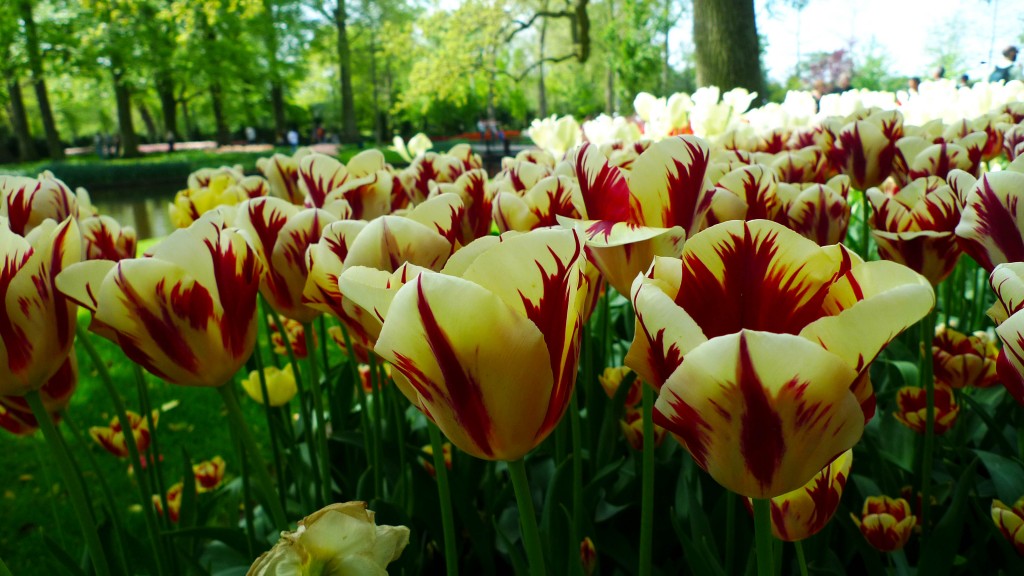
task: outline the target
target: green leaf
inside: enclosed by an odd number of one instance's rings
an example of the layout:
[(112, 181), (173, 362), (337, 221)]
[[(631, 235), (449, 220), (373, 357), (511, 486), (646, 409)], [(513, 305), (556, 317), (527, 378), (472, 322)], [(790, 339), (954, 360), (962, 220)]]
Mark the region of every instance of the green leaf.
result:
[(941, 576), (950, 572), (954, 564), (959, 546), (967, 512), (967, 500), (971, 490), (979, 459), (975, 459), (960, 476), (951, 502), (946, 512), (924, 544), (918, 568), (918, 574), (932, 576)]
[(1024, 494), (1024, 468), (1019, 461), (993, 453), (980, 450), (973, 450), (988, 471), (1000, 500), (1007, 504), (1011, 505)]
[(697, 574), (717, 576), (725, 576), (725, 572), (715, 558), (708, 556), (707, 546), (699, 546), (686, 536), (678, 520), (679, 515), (675, 509), (671, 509), (669, 513), (670, 520), (684, 551), (684, 555), (693, 573)]
[(175, 538), (199, 538), (219, 541), (232, 550), (236, 551), (243, 556), (248, 557), (249, 553), (248, 542), (245, 534), (242, 530), (234, 528), (216, 527), (195, 527), (164, 532), (166, 534)]
[(47, 535), (43, 534), (43, 538), (48, 550), (52, 555), (52, 560), (59, 564), (64, 568), (73, 576), (87, 576), (82, 569), (61, 547), (57, 542)]
[(497, 518), (493, 518), (494, 528), (500, 542), (506, 550), (509, 559), (514, 569), (514, 574), (528, 574), (529, 572), (525, 560), (520, 552), (505, 534), (502, 527), (499, 523)]

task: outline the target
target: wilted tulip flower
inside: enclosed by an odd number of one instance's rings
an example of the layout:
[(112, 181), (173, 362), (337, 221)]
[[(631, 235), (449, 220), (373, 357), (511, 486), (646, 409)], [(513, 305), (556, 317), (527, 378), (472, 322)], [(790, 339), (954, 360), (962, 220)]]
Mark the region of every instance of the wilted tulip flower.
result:
[(424, 271), (393, 292), (388, 290), (400, 281), (392, 275), (363, 268), (347, 269), (338, 280), (342, 292), (366, 310), (385, 319), (374, 351), (393, 365), (394, 380), (404, 394), (434, 422), (457, 447), (470, 454), (488, 460), (518, 460), (545, 439), (563, 415), (572, 393), (576, 375), (586, 293), (582, 240), (571, 230), (548, 229), (479, 239), (454, 254), (440, 274)]
[(869, 383), (862, 376), (882, 348), (896, 335), (923, 317), (934, 306), (934, 293), (926, 280), (904, 266), (884, 261), (865, 263), (840, 244), (822, 248), (774, 221), (726, 222), (689, 238), (680, 259), (656, 258), (649, 272), (635, 281), (632, 296), (637, 322), (634, 340), (625, 363), (660, 391), (653, 420), (677, 436), (702, 468), (728, 489), (751, 498), (772, 498), (799, 488), (859, 440), (873, 404)]
[(997, 371), (996, 362), (999, 351), (994, 342), (986, 332), (980, 331), (970, 335), (966, 335), (943, 325), (939, 328), (933, 341), (933, 372), (937, 381), (956, 389), (971, 387), (984, 388), (996, 384)]
[(56, 289), (56, 277), (69, 266), (80, 261), (82, 256), (81, 237), (76, 222), (70, 218), (58, 225), (53, 219), (39, 223), (25, 238), (13, 231), (7, 218), (0, 216), (0, 255), (3, 259), (3, 266), (0, 270), (0, 304), (4, 312), (0, 320), (0, 396), (22, 396), (43, 386), (61, 367), (60, 359), (67, 358), (73, 344), (76, 306)]
[(137, 237), (135, 230), (131, 227), (127, 226), (122, 227), (116, 220), (107, 216), (95, 216), (78, 220), (85, 249), (85, 258), (89, 260), (108, 260), (117, 261), (136, 257)]
[(1024, 314), (1020, 313), (1024, 305), (1024, 262), (1016, 262), (1008, 264), (1001, 264), (994, 269), (990, 277), (990, 284), (996, 295), (996, 302), (987, 314), (997, 325), (995, 332), (1004, 345), (997, 361), (997, 372), (999, 379), (1007, 390), (1020, 404), (1024, 406)]
[(822, 246), (840, 243), (845, 239), (849, 223), (851, 212), (847, 199), (850, 187), (849, 178), (844, 175), (837, 175), (824, 184), (799, 184), (779, 183), (776, 188), (776, 196), (781, 206), (776, 220), (798, 233)]
[(285, 405), (297, 394), (298, 390), (293, 368), (290, 363), (279, 369), (273, 366), (264, 367), (264, 378), (268, 395), (264, 396), (259, 371), (252, 371), (241, 383), (243, 388), (250, 397), (258, 403), (277, 407)]
[(195, 478), (197, 493), (202, 493), (214, 490), (219, 487), (223, 480), (226, 467), (225, 461), (218, 455), (213, 458), (193, 465), (193, 473)]
[(884, 496), (869, 497), (865, 500), (860, 519), (851, 513), (852, 519), (866, 539), (873, 547), (883, 552), (892, 552), (903, 548), (912, 534), (917, 521), (916, 517), (912, 515), (909, 503), (901, 498), (894, 499)]
[[(900, 423), (919, 434), (926, 434), (926, 412), (927, 408), (926, 389), (917, 387), (907, 386), (898, 390), (896, 398), (897, 408), (892, 414)], [(957, 403), (951, 388), (937, 382), (934, 387), (934, 418), (933, 427), (935, 435), (942, 434), (949, 430), (956, 422), (960, 408)]]
[[(169, 487), (166, 493), (166, 497), (169, 510), (168, 515), (169, 522), (176, 523), (179, 521), (183, 490), (183, 482), (178, 482)], [(163, 515), (164, 513), (161, 497), (155, 493), (152, 497), (152, 503), (158, 514)]]
[(48, 219), (58, 222), (62, 222), (69, 218), (78, 218), (80, 212), (76, 195), (70, 190), (64, 182), (58, 179), (50, 171), (44, 171), (36, 178), (0, 175), (0, 216), (8, 219), (8, 227), (15, 233), (21, 236), (26, 236), (36, 227)]
[(829, 464), (804, 486), (793, 491), (771, 499), (771, 515), (773, 536), (783, 541), (794, 542), (806, 539), (820, 532), (830, 522), (838, 507), (852, 467), (852, 450), (848, 450)]
[[(78, 370), (76, 357), (73, 351), (60, 365), (56, 373), (48, 379), (38, 391), (44, 407), (50, 415), (52, 419), (56, 422), (60, 414), (67, 406), (78, 382)], [(16, 435), (23, 436), (34, 433), (38, 428), (38, 422), (25, 398), (17, 396), (0, 396), (0, 427)]]
[(61, 293), (92, 311), (91, 330), (119, 345), (128, 357), (155, 375), (175, 384), (199, 386), (220, 386), (229, 381), (253, 351), (256, 334), (256, 298), (263, 267), (256, 253), (237, 231), (226, 228), (220, 214), (215, 212), (201, 218), (189, 228), (176, 231), (152, 250), (152, 256), (115, 263), (110, 261), (88, 261), (70, 267), (59, 276), (57, 286)]
[(955, 231), (960, 221), (960, 213), (956, 195), (943, 179), (933, 176), (915, 180), (894, 194), (888, 194), (876, 188), (868, 189), (866, 194), (873, 207), (871, 219), (872, 237), (877, 241), (879, 254), (882, 258), (903, 264), (923, 275), (936, 286), (952, 272), (959, 258), (960, 250)]
[[(108, 427), (90, 427), (89, 432), (90, 436), (106, 451), (120, 458), (126, 458), (130, 456), (126, 441), (124, 430), (118, 418), (114, 416)], [(130, 410), (126, 414), (139, 453), (145, 452), (148, 448), (151, 440), (150, 420)], [(155, 410), (152, 413), (152, 424), (156, 427), (159, 417), (159, 412)]]
[(1024, 171), (1024, 158), (1017, 158), (1006, 170), (986, 173), (969, 188), (970, 177), (961, 173), (958, 188), (967, 189), (968, 193), (963, 205), (961, 219), (955, 230), (964, 251), (990, 272), (997, 264), (1024, 261)]
[(373, 511), (367, 510), (365, 502), (349, 502), (341, 504), (332, 504), (299, 521), (297, 530), (293, 532), (282, 532), (281, 538), (273, 548), (259, 557), (249, 569), (246, 576), (316, 576), (385, 575), (387, 565), (397, 559), (409, 542), (409, 529), (403, 526), (376, 525)]
[(993, 522), (1003, 535), (1013, 546), (1018, 555), (1024, 556), (1024, 496), (1011, 507), (998, 500), (993, 501), (991, 507), (991, 514)]
[[(450, 442), (443, 442), (442, 449), (445, 465), (448, 470), (451, 470), (452, 464), (452, 447)], [(436, 471), (432, 458), (425, 458), (421, 457), (419, 460), (427, 473), (432, 477), (436, 477)], [(426, 445), (421, 448), (422, 452), (431, 457), (433, 456), (433, 449), (432, 445)]]
[(892, 169), (893, 159), (896, 153), (896, 141), (903, 136), (902, 117), (898, 111), (877, 111), (863, 119), (852, 122), (840, 128), (830, 127), (834, 140), (829, 155), (834, 165), (844, 174), (850, 177), (853, 187), (860, 190), (879, 185), (888, 177)]

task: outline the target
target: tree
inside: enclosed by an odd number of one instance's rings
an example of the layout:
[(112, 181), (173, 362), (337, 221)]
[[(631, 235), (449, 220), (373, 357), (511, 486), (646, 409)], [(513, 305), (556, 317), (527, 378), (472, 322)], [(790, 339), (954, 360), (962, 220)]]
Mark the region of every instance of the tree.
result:
[(754, 0), (693, 0), (693, 35), (696, 48), (695, 55), (698, 85), (716, 85), (724, 91), (739, 87), (764, 95), (764, 82), (761, 68), (759, 42), (757, 34), (754, 4)]
[(60, 140), (49, 99), (43, 69), (43, 63), (37, 26), (33, 14), (33, 0), (18, 0), (18, 6), (24, 32), (25, 46), (31, 79), (36, 96), (47, 142), (48, 151), (51, 158), (59, 160), (64, 158), (63, 146)]

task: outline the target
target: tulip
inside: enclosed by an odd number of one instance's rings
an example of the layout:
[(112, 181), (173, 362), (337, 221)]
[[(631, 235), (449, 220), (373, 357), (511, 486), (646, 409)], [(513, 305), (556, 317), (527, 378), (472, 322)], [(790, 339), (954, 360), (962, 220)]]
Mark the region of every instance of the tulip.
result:
[[(60, 414), (67, 406), (78, 382), (78, 371), (76, 355), (72, 352), (61, 364), (56, 373), (38, 390), (44, 407), (56, 423)], [(39, 424), (26, 400), (17, 396), (0, 396), (0, 427), (18, 436), (25, 436), (33, 433), (38, 429)]]
[(288, 404), (298, 391), (295, 375), (290, 363), (279, 369), (272, 366), (264, 367), (264, 373), (267, 395), (264, 397), (259, 371), (252, 371), (247, 378), (243, 379), (241, 383), (243, 388), (250, 397), (259, 404), (267, 404), (273, 407), (279, 407)]
[(537, 157), (524, 156), (521, 152), (515, 159), (508, 162), (503, 162), (503, 170), (493, 178), (491, 182), (495, 189), (495, 193), (506, 192), (511, 192), (521, 196), (531, 189), (541, 180), (552, 175), (555, 164), (553, 157), (545, 153), (538, 151)]
[[(955, 230), (964, 251), (978, 262), (981, 266), (990, 271), (999, 263), (1024, 261), (1024, 203), (1020, 202), (1024, 194), (1024, 159), (1017, 158), (1006, 170), (986, 173), (970, 187), (962, 209), (961, 219)], [(964, 188), (971, 182), (961, 174), (957, 187)]]
[(1007, 158), (1012, 162), (1019, 156), (1024, 153), (1024, 124), (1017, 124), (1006, 130), (1003, 137), (1003, 147), (1006, 152)]
[(197, 464), (193, 465), (193, 473), (195, 478), (197, 493), (202, 493), (214, 490), (222, 483), (225, 471), (226, 465), (223, 459), (219, 456), (216, 456), (210, 460), (204, 461)]
[[(624, 418), (620, 419), (620, 428), (627, 441), (631, 448), (637, 451), (642, 451), (645, 439), (643, 429), (643, 424), (642, 411), (637, 409), (631, 409), (627, 408), (625, 412)], [(660, 426), (654, 425), (654, 443), (655, 447), (660, 446), (665, 436), (665, 429)]]
[[(371, 367), (367, 364), (359, 364), (358, 371), (362, 388), (366, 394), (371, 394), (374, 392), (373, 379), (371, 372)], [(384, 374), (384, 378), (379, 378), (377, 384), (379, 388), (383, 386), (392, 379), (392, 373), (391, 366), (383, 362), (382, 366)]]
[(43, 386), (61, 367), (60, 359), (68, 357), (73, 342), (76, 306), (56, 289), (56, 277), (69, 266), (80, 261), (82, 250), (78, 226), (72, 218), (58, 225), (53, 219), (40, 222), (25, 238), (14, 232), (8, 219), (0, 216), (0, 255), (3, 259), (3, 266), (0, 270), (0, 304), (5, 312), (0, 317), (0, 396), (22, 396)]
[(876, 188), (868, 189), (866, 194), (873, 207), (871, 219), (872, 236), (878, 244), (879, 255), (883, 258), (904, 264), (926, 277), (936, 286), (950, 274), (955, 267), (961, 252), (954, 231), (961, 219), (956, 194), (941, 178), (931, 176), (915, 180), (894, 194), (887, 194)]
[(806, 184), (802, 185), (779, 183), (776, 189), (776, 196), (781, 206), (776, 220), (821, 246), (839, 243), (845, 239), (850, 220), (851, 210), (847, 200), (849, 189), (849, 178), (844, 175), (838, 175), (824, 184)]
[(269, 193), (270, 185), (265, 179), (255, 176), (245, 177), (239, 172), (232, 170), (224, 170), (198, 177), (201, 170), (189, 177), (189, 187), (176, 195), (174, 202), (169, 205), (169, 212), (172, 223), (178, 228), (187, 228), (205, 214), (223, 206), (235, 206), (249, 199), (265, 196)]
[(379, 151), (370, 149), (354, 156), (346, 166), (349, 171), (347, 179), (339, 186), (325, 195), (324, 207), (330, 210), (333, 205), (345, 203), (351, 210), (351, 218), (369, 220), (391, 213), (395, 181), (395, 173), (386, 163), (384, 155)]
[[(275, 353), (282, 356), (288, 356), (288, 349), (285, 344), (285, 337), (287, 338), (288, 346), (290, 347), (295, 358), (301, 360), (306, 358), (308, 354), (305, 336), (305, 328), (303, 324), (297, 321), (287, 318), (282, 318), (285, 335), (282, 336), (276, 323), (272, 315), (268, 315), (268, 323), (270, 330), (270, 334), (271, 344)], [(314, 332), (313, 339), (316, 344), (316, 335)]]
[(722, 176), (716, 184), (710, 210), (706, 217), (706, 225), (711, 226), (728, 220), (744, 220), (765, 219), (776, 220), (780, 207), (776, 194), (777, 184), (773, 173), (766, 165), (752, 164), (735, 169)]
[(424, 133), (418, 133), (410, 139), (408, 143), (400, 136), (395, 136), (393, 140), (393, 145), (388, 148), (394, 151), (405, 161), (411, 163), (414, 159), (423, 155), (429, 150), (433, 148), (433, 143)]
[[(606, 367), (601, 375), (598, 376), (599, 382), (609, 398), (614, 398), (624, 378), (628, 375), (632, 373), (631, 369), (625, 366), (618, 367)], [(635, 379), (631, 385), (629, 390), (626, 394), (624, 405), (628, 407), (635, 407), (641, 400), (642, 386), (642, 382)]]
[(996, 295), (996, 302), (987, 314), (997, 323), (996, 333), (1004, 346), (997, 360), (997, 372), (999, 379), (1007, 390), (1020, 404), (1024, 406), (1024, 314), (1020, 313), (1024, 305), (1024, 262), (1016, 262), (1008, 264), (1001, 264), (994, 269), (990, 277), (990, 284)]
[(7, 219), (9, 228), (16, 234), (27, 237), (29, 232), (49, 218), (57, 222), (62, 222), (69, 218), (78, 218), (80, 213), (77, 198), (62, 180), (57, 179), (50, 171), (44, 171), (36, 178), (0, 175), (0, 216)]
[(522, 195), (506, 192), (500, 192), (495, 196), (493, 204), (493, 221), (500, 232), (515, 231), (527, 231), (557, 225), (559, 216), (574, 218), (579, 215), (571, 199), (579, 186), (566, 176), (550, 176), (544, 178)]
[(60, 292), (92, 311), (91, 330), (119, 345), (128, 357), (155, 375), (175, 384), (218, 387), (229, 381), (253, 351), (256, 335), (256, 294), (264, 268), (255, 252), (236, 231), (226, 228), (220, 213), (210, 213), (188, 228), (176, 231), (153, 249), (151, 257), (120, 261), (89, 261), (70, 267), (58, 277), (57, 285)]
[(294, 155), (275, 154), (269, 158), (261, 158), (256, 161), (256, 168), (268, 181), (272, 195), (296, 205), (303, 205), (304, 195), (299, 186), (298, 163), (301, 158), (312, 152), (307, 148), (303, 148)]
[(967, 335), (947, 327), (939, 327), (933, 342), (933, 371), (936, 381), (956, 389), (971, 387), (983, 388), (993, 386), (996, 381), (996, 361), (999, 354), (995, 344), (986, 332), (980, 331)]
[(453, 183), (466, 169), (464, 159), (454, 156), (430, 152), (418, 157), (404, 170), (399, 175), (399, 184), (410, 202), (414, 205), (422, 203), (429, 195), (431, 182), (436, 183)]
[[(179, 521), (183, 490), (183, 482), (178, 482), (168, 488), (166, 495), (168, 509), (168, 518), (173, 524)], [(152, 502), (158, 514), (163, 515), (164, 511), (160, 496), (155, 494), (151, 496)]]
[(902, 549), (909, 539), (918, 520), (911, 513), (910, 506), (907, 501), (901, 498), (894, 499), (884, 496), (866, 498), (860, 518), (850, 514), (853, 520), (870, 545), (883, 552), (890, 552)]
[(596, 570), (598, 557), (597, 552), (592, 540), (588, 537), (585, 537), (580, 544), (580, 560), (585, 576), (591, 576), (594, 572)]
[(464, 207), (457, 239), (460, 244), (465, 245), (478, 238), (488, 235), (491, 232), (494, 192), (488, 181), (487, 172), (481, 169), (474, 169), (463, 173), (453, 184), (434, 184), (431, 196), (450, 192), (458, 195)]
[(318, 316), (320, 312), (302, 303), (302, 296), (309, 272), (305, 255), (309, 246), (318, 243), (324, 228), (340, 217), (346, 217), (345, 213), (333, 214), (327, 210), (313, 209), (303, 210), (278, 198), (258, 198), (241, 204), (235, 223), (264, 264), (265, 273), (260, 284), (260, 291), (270, 306), (284, 317), (303, 323), (309, 323)]
[(992, 519), (996, 526), (1003, 535), (1013, 546), (1018, 555), (1024, 557), (1024, 498), (1020, 498), (1011, 508), (998, 500), (992, 501), (991, 512)]
[[(120, 458), (127, 458), (129, 454), (124, 431), (119, 419), (115, 417), (110, 422), (109, 427), (90, 427), (89, 432), (90, 436), (106, 451)], [(144, 452), (148, 449), (151, 439), (150, 420), (132, 411), (126, 411), (129, 423), (129, 427), (134, 437), (137, 448), (140, 453)], [(156, 426), (159, 416), (159, 412), (154, 410), (152, 414), (152, 425)]]
[(386, 575), (386, 566), (398, 558), (409, 542), (409, 529), (403, 526), (376, 525), (373, 511), (367, 510), (365, 502), (349, 502), (332, 504), (299, 521), (297, 531), (281, 533), (281, 538), (273, 548), (259, 557), (249, 569), (246, 576), (282, 576), (291, 575), (314, 576), (345, 576), (353, 574)]
[(902, 117), (898, 111), (880, 112), (871, 113), (865, 119), (852, 122), (840, 128), (834, 127), (827, 127), (835, 140), (830, 154), (833, 164), (851, 179), (854, 188), (861, 190), (880, 185), (890, 173), (896, 151), (896, 142), (902, 135)]
[(567, 408), (575, 380), (586, 291), (583, 277), (584, 261), (580, 236), (569, 230), (548, 229), (479, 239), (453, 255), (440, 274), (425, 270), (392, 293), (383, 288), (394, 280), (361, 268), (346, 270), (339, 279), (340, 290), (364, 309), (385, 319), (374, 351), (393, 366), (395, 381), (406, 396), (432, 420), (457, 447), (470, 454), (488, 460), (518, 460), (546, 438)]
[[(444, 457), (445, 467), (450, 471), (452, 466), (451, 443), (445, 442), (442, 446), (442, 452)], [(420, 463), (431, 477), (436, 477), (436, 470), (433, 463), (433, 459), (420, 458)], [(433, 457), (433, 447), (430, 445), (426, 445), (421, 448), (422, 452), (429, 456)]]
[[(925, 388), (908, 386), (900, 389), (896, 395), (897, 410), (892, 414), (899, 422), (919, 434), (926, 434), (926, 415), (927, 405)], [(960, 410), (951, 388), (937, 382), (934, 388), (934, 411), (933, 430), (936, 435), (945, 433), (955, 424)]]
[(562, 119), (553, 114), (550, 118), (533, 120), (528, 133), (533, 142), (541, 149), (548, 152), (557, 159), (561, 158), (570, 150), (576, 147), (581, 142), (582, 132), (580, 126), (572, 116), (563, 116)]
[(106, 216), (94, 216), (78, 220), (85, 249), (85, 258), (89, 260), (108, 260), (117, 261), (136, 257), (137, 235), (133, 228), (127, 226), (123, 227), (113, 218)]
[(985, 132), (974, 132), (964, 137), (948, 141), (940, 138), (937, 143), (920, 137), (905, 137), (896, 142), (897, 152), (893, 159), (893, 175), (898, 184), (905, 185), (919, 178), (933, 176), (945, 179), (951, 170), (960, 169), (972, 174), (978, 173), (986, 138)]
[(680, 259), (656, 258), (648, 274), (637, 279), (631, 292), (638, 325), (625, 363), (660, 391), (653, 421), (678, 436), (698, 464), (729, 490), (753, 498), (770, 498), (797, 489), (858, 440), (874, 406), (866, 374), (871, 361), (892, 338), (924, 316), (934, 304), (934, 293), (925, 279), (901, 265), (884, 261), (865, 263), (841, 245), (821, 247), (778, 224), (769, 221), (731, 222), (709, 228), (688, 240)]
[(800, 183), (825, 182), (829, 169), (827, 154), (820, 147), (811, 145), (797, 150), (779, 152), (770, 164), (778, 182), (783, 183)]
[(832, 518), (838, 508), (852, 465), (852, 450), (845, 452), (823, 469), (803, 487), (771, 499), (771, 509), (772, 531), (775, 537), (786, 542), (796, 542), (809, 538), (822, 530)]

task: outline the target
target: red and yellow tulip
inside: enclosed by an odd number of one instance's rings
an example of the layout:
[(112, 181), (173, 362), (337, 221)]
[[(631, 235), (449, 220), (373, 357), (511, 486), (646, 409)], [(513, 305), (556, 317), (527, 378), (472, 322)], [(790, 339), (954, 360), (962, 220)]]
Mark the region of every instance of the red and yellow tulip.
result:
[(894, 158), (897, 150), (896, 143), (903, 135), (903, 116), (897, 111), (877, 111), (870, 114), (863, 119), (854, 121), (841, 127), (826, 123), (825, 128), (830, 134), (833, 140), (829, 155), (834, 166), (849, 177), (854, 188), (861, 190), (880, 185), (891, 172)]
[(901, 498), (894, 499), (884, 496), (877, 497), (868, 497), (865, 501), (860, 518), (851, 514), (852, 519), (867, 541), (875, 548), (883, 552), (892, 552), (903, 548), (913, 532), (918, 519), (912, 514), (909, 503)]
[(209, 460), (200, 462), (193, 466), (193, 474), (195, 478), (197, 493), (202, 493), (214, 490), (222, 483), (224, 477), (226, 466), (225, 462), (220, 456), (216, 456)]
[(991, 319), (997, 323), (995, 331), (1004, 346), (997, 360), (997, 372), (999, 380), (1020, 405), (1024, 405), (1024, 316), (1021, 312), (1024, 307), (1024, 262), (1015, 262), (1008, 264), (999, 264), (993, 271), (990, 277), (990, 284), (996, 295), (996, 302), (988, 312)]
[(136, 257), (137, 237), (135, 230), (131, 227), (126, 226), (122, 227), (116, 220), (107, 216), (95, 216), (78, 220), (85, 249), (85, 258), (89, 260), (108, 260), (117, 261)]
[(810, 482), (798, 489), (771, 499), (771, 509), (772, 531), (775, 537), (783, 541), (794, 542), (806, 539), (820, 532), (832, 518), (838, 508), (846, 484), (849, 478), (852, 462), (852, 449), (841, 455), (819, 472)]
[[(428, 474), (432, 477), (436, 477), (436, 471), (432, 457), (433, 455), (433, 447), (430, 445), (426, 445), (421, 448), (421, 451), (432, 458), (426, 458), (422, 457), (418, 460)], [(442, 449), (445, 465), (449, 471), (452, 467), (452, 447), (450, 442), (443, 442)]]
[(490, 460), (518, 460), (541, 442), (555, 427), (567, 407), (575, 381), (586, 293), (582, 240), (569, 230), (548, 229), (479, 239), (453, 255), (441, 273), (424, 271), (392, 293), (385, 288), (390, 279), (377, 277), (378, 287), (372, 287), (373, 272), (361, 267), (344, 271), (338, 284), (350, 299), (385, 320), (374, 350), (392, 365), (396, 383), (406, 396), (443, 430), (452, 443), (471, 455)]
[[(173, 524), (179, 521), (183, 490), (183, 482), (178, 482), (168, 488), (166, 495), (168, 509), (168, 518)], [(152, 503), (158, 514), (163, 515), (164, 511), (160, 495), (154, 494), (152, 497)]]
[[(78, 382), (78, 368), (75, 354), (71, 353), (60, 365), (56, 373), (48, 379), (44, 385), (38, 389), (43, 405), (56, 423), (60, 414), (67, 406)], [(16, 435), (23, 436), (34, 433), (38, 428), (38, 422), (25, 398), (17, 396), (0, 396), (0, 427)]]
[(50, 219), (40, 222), (25, 238), (12, 230), (10, 220), (0, 216), (0, 256), (4, 259), (0, 271), (0, 305), (4, 311), (0, 318), (0, 396), (21, 396), (43, 386), (61, 367), (60, 359), (67, 358), (73, 343), (76, 306), (57, 289), (56, 277), (70, 266), (81, 261), (82, 256), (81, 237), (76, 222), (69, 218), (59, 225)]
[(845, 239), (850, 220), (851, 210), (847, 200), (850, 187), (849, 177), (839, 174), (824, 184), (795, 184), (779, 183), (775, 191), (780, 205), (777, 221), (822, 246), (839, 243)]
[(219, 213), (211, 213), (186, 229), (178, 230), (153, 249), (151, 257), (119, 261), (89, 261), (70, 267), (59, 275), (57, 285), (61, 293), (92, 311), (91, 330), (119, 345), (128, 357), (155, 375), (175, 384), (199, 386), (220, 386), (229, 381), (253, 350), (256, 334), (256, 298), (263, 267), (256, 253), (236, 230), (227, 229)]
[[(898, 421), (918, 434), (924, 434), (926, 430), (926, 412), (927, 408), (926, 389), (917, 387), (908, 386), (900, 389), (896, 395), (897, 409), (892, 414)], [(936, 383), (934, 390), (934, 420), (933, 424), (934, 434), (943, 434), (955, 425), (960, 410), (951, 388), (945, 385)]]
[[(106, 451), (120, 458), (127, 458), (129, 454), (124, 430), (118, 418), (114, 416), (108, 427), (90, 427), (89, 432), (90, 436)], [(148, 449), (151, 439), (150, 420), (132, 411), (126, 411), (129, 423), (129, 428), (133, 434), (138, 451), (142, 453)], [(160, 413), (155, 410), (152, 413), (152, 424), (156, 427)]]
[(44, 171), (36, 178), (0, 175), (0, 217), (6, 218), (8, 222), (7, 226), (16, 234), (27, 237), (32, 230), (48, 219), (58, 222), (62, 222), (69, 218), (78, 218), (80, 212), (76, 195), (68, 187), (64, 182), (58, 179), (49, 171)]
[(655, 407), (654, 421), (676, 435), (703, 468), (728, 489), (751, 498), (770, 498), (797, 489), (858, 440), (874, 406), (866, 375), (869, 364), (892, 338), (924, 316), (934, 304), (934, 292), (924, 278), (903, 266), (885, 261), (865, 263), (841, 245), (821, 247), (778, 224), (761, 221), (729, 222), (712, 227), (688, 240), (680, 259), (656, 258), (650, 271), (634, 283), (632, 298), (637, 318), (636, 334), (625, 363), (662, 392)]
[(996, 362), (999, 351), (994, 342), (986, 332), (980, 331), (967, 335), (944, 326), (939, 328), (933, 341), (933, 372), (937, 381), (956, 389), (971, 387), (984, 388), (996, 384), (997, 372)]
[(960, 222), (955, 229), (963, 250), (987, 270), (991, 271), (997, 264), (1024, 261), (1024, 201), (1024, 158), (1018, 158), (1006, 170), (986, 173), (971, 186), (971, 176), (959, 172), (958, 189), (967, 189), (967, 195), (964, 199)]
[(1018, 555), (1024, 557), (1024, 498), (1020, 498), (1011, 508), (999, 500), (993, 500), (991, 507), (991, 514), (993, 522), (1002, 534), (1013, 546)]

